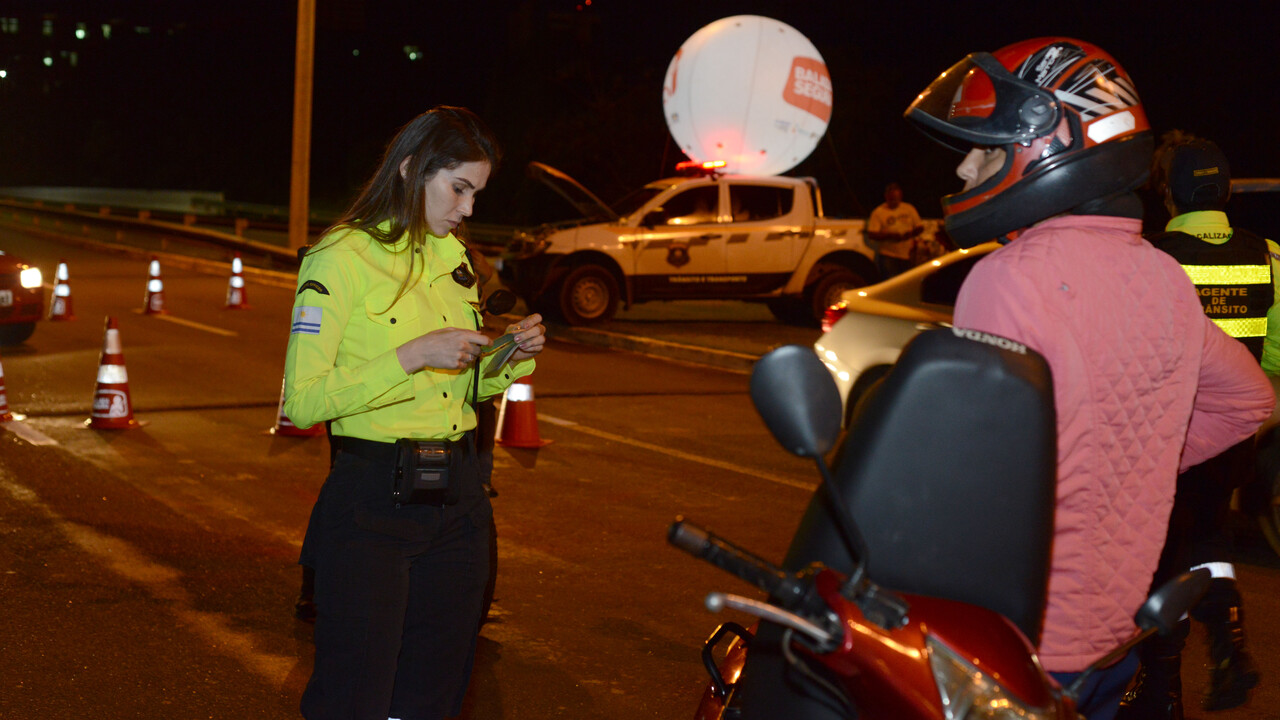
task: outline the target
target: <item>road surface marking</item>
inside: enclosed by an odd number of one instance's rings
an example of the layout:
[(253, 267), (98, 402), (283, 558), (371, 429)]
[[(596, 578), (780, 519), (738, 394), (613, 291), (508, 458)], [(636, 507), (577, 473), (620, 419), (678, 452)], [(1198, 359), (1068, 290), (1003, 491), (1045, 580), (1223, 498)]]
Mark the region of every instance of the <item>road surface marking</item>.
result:
[(38, 446), (57, 445), (57, 441), (23, 422), (16, 420), (11, 422), (0, 423), (0, 426), (16, 435), (30, 444)]
[(277, 688), (282, 687), (299, 660), (295, 657), (270, 654), (254, 650), (264, 644), (251, 634), (234, 628), (225, 615), (195, 609), (192, 596), (183, 585), (182, 572), (155, 562), (129, 543), (113, 536), (102, 534), (88, 526), (65, 519), (41, 500), (35, 492), (10, 480), (7, 475), (0, 475), (0, 486), (17, 500), (40, 512), (58, 528), (68, 540), (100, 561), (103, 566), (122, 578), (141, 586), (153, 597), (171, 602), (170, 610), (182, 624), (192, 629), (213, 647), (230, 656)]
[(657, 445), (600, 430), (571, 421), (541, 414), (537, 414), (538, 418), (554, 425), (571, 429), (582, 433), (660, 453), (683, 460), (695, 462), (783, 485), (809, 491), (817, 490), (817, 484), (806, 483), (774, 475), (759, 472), (758, 470)]
[[(170, 315), (154, 315), (155, 318), (216, 334), (229, 337), (234, 337), (239, 336), (237, 332), (225, 329), (207, 325), (194, 321), (181, 318)], [(134, 309), (133, 312), (141, 315), (144, 311), (140, 309)]]

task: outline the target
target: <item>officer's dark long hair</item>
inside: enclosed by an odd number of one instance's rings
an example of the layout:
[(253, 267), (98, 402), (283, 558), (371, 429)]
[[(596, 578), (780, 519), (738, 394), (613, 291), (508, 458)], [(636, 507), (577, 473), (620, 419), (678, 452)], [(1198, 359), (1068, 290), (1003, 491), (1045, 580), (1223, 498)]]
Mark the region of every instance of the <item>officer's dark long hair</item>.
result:
[[(501, 151), (494, 135), (478, 116), (464, 107), (438, 106), (419, 115), (399, 130), (386, 149), (378, 168), (351, 206), (325, 234), (344, 228), (359, 230), (386, 245), (394, 244), (407, 235), (411, 239), (423, 239), (428, 233), (424, 204), (426, 183), (441, 169), (451, 169), (467, 162), (487, 161), (495, 172), (501, 159)], [(392, 305), (407, 291), (416, 276), (415, 253), (410, 252), (408, 273)], [(408, 157), (405, 175), (401, 175), (400, 167)], [(378, 227), (386, 221), (391, 221), (385, 230)], [(328, 243), (320, 243), (316, 249), (321, 249)]]

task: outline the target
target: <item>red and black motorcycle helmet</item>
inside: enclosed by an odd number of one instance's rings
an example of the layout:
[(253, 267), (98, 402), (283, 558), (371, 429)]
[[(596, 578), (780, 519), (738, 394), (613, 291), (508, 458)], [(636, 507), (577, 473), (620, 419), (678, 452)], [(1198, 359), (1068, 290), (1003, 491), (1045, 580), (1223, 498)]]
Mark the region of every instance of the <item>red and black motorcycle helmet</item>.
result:
[(942, 197), (946, 231), (958, 245), (968, 247), (1018, 231), (1049, 217), (1075, 209), (1086, 203), (1133, 190), (1145, 182), (1154, 146), (1150, 128), (1132, 81), (1120, 65), (1099, 47), (1075, 39), (1052, 37), (1022, 41), (991, 53), (972, 53), (938, 77), (907, 109), (904, 116), (935, 140), (964, 154), (976, 147), (1000, 147), (1006, 150), (1004, 166), (993, 176), (970, 190)]

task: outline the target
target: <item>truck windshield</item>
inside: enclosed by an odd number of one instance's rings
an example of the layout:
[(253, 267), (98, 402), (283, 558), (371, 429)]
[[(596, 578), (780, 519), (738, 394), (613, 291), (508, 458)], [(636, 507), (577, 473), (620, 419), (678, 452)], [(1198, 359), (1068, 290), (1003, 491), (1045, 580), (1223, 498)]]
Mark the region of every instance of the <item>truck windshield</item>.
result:
[(641, 208), (658, 193), (662, 192), (663, 188), (643, 187), (629, 193), (621, 199), (612, 204), (612, 208), (620, 217), (627, 217)]

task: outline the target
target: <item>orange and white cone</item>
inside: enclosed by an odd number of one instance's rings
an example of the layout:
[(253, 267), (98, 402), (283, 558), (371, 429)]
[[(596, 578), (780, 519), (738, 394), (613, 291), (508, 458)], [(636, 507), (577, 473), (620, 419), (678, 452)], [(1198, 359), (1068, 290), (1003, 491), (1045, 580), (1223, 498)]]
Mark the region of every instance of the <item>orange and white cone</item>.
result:
[(72, 298), (68, 283), (69, 277), (66, 261), (61, 259), (56, 272), (56, 280), (48, 320), (53, 321), (66, 321), (75, 319), (73, 311)]
[(539, 448), (553, 441), (540, 439), (533, 388), (526, 378), (515, 381), (504, 394), (497, 422), (498, 429), (496, 440), (502, 446), (516, 448)]
[(165, 307), (160, 265), (158, 258), (152, 255), (149, 270), (149, 277), (144, 302), (144, 314), (167, 314)]
[(277, 420), (275, 426), (268, 430), (266, 433), (279, 436), (308, 437), (325, 434), (325, 427), (323, 423), (318, 423), (306, 428), (301, 428), (295, 425), (285, 414), (283, 408), (285, 385), (282, 379), (282, 389), (277, 412)]
[(249, 309), (245, 287), (245, 282), (242, 274), (243, 268), (240, 253), (236, 252), (232, 264), (232, 275), (230, 279), (227, 292), (225, 309)]
[(10, 422), (11, 421), (24, 419), (24, 416), (16, 415), (10, 411), (8, 404), (4, 378), (3, 368), (0, 364), (0, 423)]
[(131, 429), (141, 427), (142, 423), (134, 419), (128, 384), (128, 376), (124, 361), (117, 323), (114, 317), (107, 317), (103, 349), (101, 355), (91, 415), (85, 424), (92, 429)]

